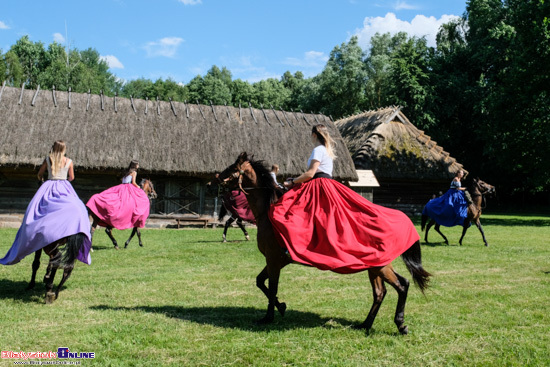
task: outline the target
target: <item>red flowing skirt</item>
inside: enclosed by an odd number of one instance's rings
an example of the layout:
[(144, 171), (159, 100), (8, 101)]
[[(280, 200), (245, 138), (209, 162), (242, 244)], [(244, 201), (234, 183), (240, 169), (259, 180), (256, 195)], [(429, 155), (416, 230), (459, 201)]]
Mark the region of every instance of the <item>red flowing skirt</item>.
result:
[(277, 203), (271, 206), (269, 216), (281, 246), (287, 249), (293, 260), (323, 270), (329, 270), (339, 273), (355, 273), (369, 268), (387, 265), (402, 254), (420, 238), (416, 229), (411, 221), (403, 212), (374, 204), (344, 185), (334, 180), (325, 178), (317, 178), (295, 187), (281, 197)]

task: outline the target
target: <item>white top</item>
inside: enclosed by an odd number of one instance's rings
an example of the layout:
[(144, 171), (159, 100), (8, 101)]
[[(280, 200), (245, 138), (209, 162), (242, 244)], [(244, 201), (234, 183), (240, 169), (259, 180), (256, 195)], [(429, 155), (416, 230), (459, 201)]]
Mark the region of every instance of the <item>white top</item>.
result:
[(310, 157), (307, 163), (308, 168), (309, 168), (312, 160), (316, 160), (320, 162), (320, 164), (316, 172), (323, 172), (328, 174), (332, 176), (333, 166), (333, 160), (328, 153), (327, 148), (323, 145), (319, 145), (314, 148)]
[(128, 175), (126, 176), (122, 179), (122, 183), (124, 184), (128, 184), (132, 183), (132, 175)]
[(66, 158), (66, 163), (64, 167), (60, 168), (60, 169), (55, 176), (52, 173), (50, 158), (46, 157), (47, 166), (48, 172), (48, 179), (51, 180), (67, 180), (68, 173), (69, 167), (71, 163), (71, 159)]

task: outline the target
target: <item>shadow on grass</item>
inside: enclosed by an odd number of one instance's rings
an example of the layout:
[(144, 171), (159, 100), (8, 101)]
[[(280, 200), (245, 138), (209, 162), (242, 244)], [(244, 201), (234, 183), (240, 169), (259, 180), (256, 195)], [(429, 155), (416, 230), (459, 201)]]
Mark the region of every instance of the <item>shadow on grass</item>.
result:
[(539, 219), (541, 218), (533, 219), (529, 219), (529, 217), (521, 218), (484, 218), (483, 215), (480, 219), (482, 226), (487, 225), (510, 226), (528, 226), (541, 227), (550, 226), (550, 218), (546, 219)]
[(285, 314), (284, 318), (276, 311), (275, 319), (272, 324), (264, 325), (259, 325), (255, 323), (265, 315), (265, 310), (249, 307), (194, 307), (172, 306), (147, 306), (125, 307), (114, 307), (106, 305), (98, 305), (89, 307), (94, 310), (105, 311), (144, 312), (150, 313), (161, 314), (167, 317), (225, 328), (236, 328), (247, 331), (286, 330), (305, 328), (325, 327), (330, 329), (335, 328), (339, 329), (351, 327), (356, 324), (350, 320), (335, 318), (324, 318), (315, 313), (292, 310), (288, 310)]
[[(0, 299), (9, 299), (22, 301), (28, 303), (44, 303), (45, 287), (41, 281), (37, 281), (35, 286), (33, 289), (29, 290), (26, 289), (29, 283), (25, 281), (14, 281), (6, 279), (0, 279)], [(30, 279), (30, 273), (29, 275), (29, 281)], [(60, 295), (61, 298), (61, 292)]]

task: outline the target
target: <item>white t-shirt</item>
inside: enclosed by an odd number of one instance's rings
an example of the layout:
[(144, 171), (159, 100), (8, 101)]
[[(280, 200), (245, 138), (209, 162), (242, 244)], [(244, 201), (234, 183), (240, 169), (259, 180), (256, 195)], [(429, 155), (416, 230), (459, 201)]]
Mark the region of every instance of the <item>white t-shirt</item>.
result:
[(310, 157), (307, 163), (308, 168), (309, 168), (312, 160), (316, 160), (320, 162), (320, 164), (316, 172), (323, 172), (328, 174), (332, 176), (333, 166), (333, 160), (328, 153), (327, 148), (323, 145), (319, 145), (314, 148)]

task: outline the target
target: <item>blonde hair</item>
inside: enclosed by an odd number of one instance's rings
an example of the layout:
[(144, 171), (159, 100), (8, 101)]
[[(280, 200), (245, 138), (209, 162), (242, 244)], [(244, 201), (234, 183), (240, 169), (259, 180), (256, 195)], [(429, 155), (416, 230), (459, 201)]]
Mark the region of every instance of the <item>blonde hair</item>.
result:
[(329, 155), (332, 159), (336, 159), (337, 157), (335, 153), (335, 147), (334, 149), (335, 143), (333, 139), (332, 139), (326, 126), (322, 124), (318, 124), (320, 125), (315, 125), (312, 129), (312, 133), (314, 133), (321, 144), (325, 146)]
[(51, 148), (49, 155), (51, 166), (52, 175), (56, 175), (62, 167), (63, 162), (63, 158), (65, 154), (66, 150), (66, 145), (64, 141), (60, 140), (55, 141)]

